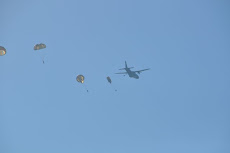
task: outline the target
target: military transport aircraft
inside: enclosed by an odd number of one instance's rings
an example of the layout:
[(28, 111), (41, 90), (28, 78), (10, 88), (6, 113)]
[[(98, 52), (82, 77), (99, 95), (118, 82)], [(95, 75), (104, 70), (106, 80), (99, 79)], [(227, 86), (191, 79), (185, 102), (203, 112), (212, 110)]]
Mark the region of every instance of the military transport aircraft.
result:
[(131, 71), (130, 69), (135, 67), (128, 67), (126, 61), (125, 62), (125, 68), (119, 69), (120, 70), (126, 70), (126, 72), (114, 73), (117, 74), (124, 74), (124, 75), (128, 74), (129, 76), (129, 77), (137, 79), (139, 79), (139, 75), (138, 77), (137, 72), (139, 74), (143, 71), (150, 70), (148, 69), (150, 68), (141, 70), (135, 71)]

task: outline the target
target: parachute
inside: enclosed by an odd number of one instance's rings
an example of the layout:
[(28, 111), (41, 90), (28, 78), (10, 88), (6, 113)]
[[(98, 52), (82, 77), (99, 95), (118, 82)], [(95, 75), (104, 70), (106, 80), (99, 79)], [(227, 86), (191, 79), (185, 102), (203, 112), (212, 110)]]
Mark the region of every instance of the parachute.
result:
[(6, 49), (4, 47), (0, 46), (0, 56), (4, 56), (6, 53)]
[(38, 50), (46, 48), (46, 45), (42, 43), (38, 44), (37, 43), (34, 47), (34, 50)]
[(84, 82), (84, 78), (86, 78), (82, 75), (78, 75), (76, 79), (78, 82), (83, 84)]
[(111, 78), (108, 76), (107, 79), (107, 80), (111, 85), (112, 82)]

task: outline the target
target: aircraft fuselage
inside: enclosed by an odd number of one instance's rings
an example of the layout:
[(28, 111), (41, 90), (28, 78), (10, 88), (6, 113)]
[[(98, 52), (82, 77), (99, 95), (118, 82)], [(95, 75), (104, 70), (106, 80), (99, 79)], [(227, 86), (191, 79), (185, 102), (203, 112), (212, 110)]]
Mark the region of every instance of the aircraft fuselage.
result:
[(132, 71), (128, 68), (125, 68), (126, 72), (128, 73), (129, 77), (137, 79), (139, 79), (139, 77), (136, 73)]

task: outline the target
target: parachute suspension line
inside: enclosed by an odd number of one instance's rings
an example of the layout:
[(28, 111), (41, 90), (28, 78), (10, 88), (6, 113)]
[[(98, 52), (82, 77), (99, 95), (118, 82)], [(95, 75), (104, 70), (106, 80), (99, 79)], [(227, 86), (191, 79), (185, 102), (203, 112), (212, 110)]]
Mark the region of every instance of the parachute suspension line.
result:
[(113, 86), (113, 85), (112, 83), (111, 85), (115, 92), (116, 91), (118, 90)]
[(87, 92), (89, 92), (88, 89), (84, 83), (83, 85), (84, 87)]
[(43, 50), (43, 53), (41, 50), (40, 55), (40, 57), (42, 61), (43, 64), (45, 64), (45, 60), (46, 54)]

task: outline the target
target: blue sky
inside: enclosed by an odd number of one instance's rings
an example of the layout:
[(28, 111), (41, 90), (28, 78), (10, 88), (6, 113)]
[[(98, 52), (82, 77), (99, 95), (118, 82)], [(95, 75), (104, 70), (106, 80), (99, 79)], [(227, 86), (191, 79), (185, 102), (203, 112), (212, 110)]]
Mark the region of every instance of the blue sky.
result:
[[(142, 152), (147, 153), (170, 153), (202, 153), (206, 152), (215, 153), (230, 153), (230, 111), (230, 68), (230, 25), (229, 12), (230, 2), (226, 0), (219, 1), (211, 0), (195, 0), (191, 1), (175, 0), (154, 1), (150, 0), (139, 1), (135, 0), (118, 0), (114, 1), (100, 0), (95, 1), (91, 0), (80, 1), (76, 0), (54, 1), (2, 0), (0, 12), (1, 23), (0, 28), (0, 46), (4, 46), (7, 50), (7, 55), (0, 57), (1, 70), (0, 75), (0, 152), (7, 153), (64, 153), (80, 153), (125, 153), (129, 152), (136, 153)], [(151, 71), (142, 72), (138, 80), (114, 74), (124, 67), (124, 61), (137, 70), (151, 67)], [(48, 47), (40, 52), (33, 51), (33, 46), (38, 43), (45, 43)], [(76, 80), (77, 74), (83, 74), (85, 78), (85, 85), (79, 84)], [(107, 75), (112, 78), (112, 87), (106, 80)], [(45, 53), (45, 65), (40, 59)]]

